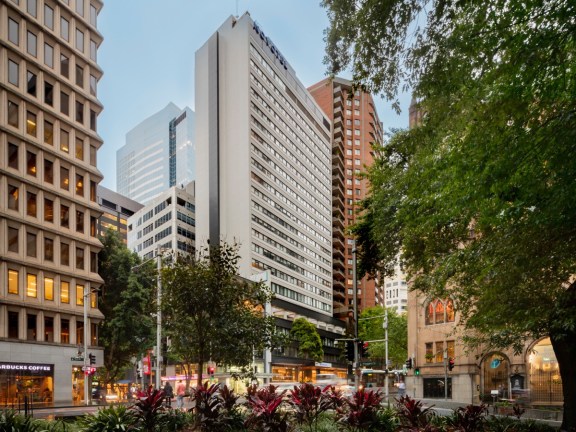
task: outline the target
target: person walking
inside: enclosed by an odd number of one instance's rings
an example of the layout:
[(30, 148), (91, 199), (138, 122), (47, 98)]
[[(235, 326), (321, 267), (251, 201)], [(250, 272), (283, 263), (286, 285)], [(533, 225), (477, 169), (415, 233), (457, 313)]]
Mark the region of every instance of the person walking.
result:
[(405, 395), (406, 385), (404, 381), (400, 381), (398, 385), (398, 396), (401, 397)]
[(173, 395), (174, 397), (173, 390), (173, 389), (169, 381), (167, 381), (163, 388), (165, 395), (165, 401), (166, 407), (171, 408), (171, 402)]
[(186, 389), (185, 384), (181, 381), (183, 380), (179, 380), (176, 387), (176, 391), (177, 407), (178, 410), (183, 410), (183, 406), (185, 393)]

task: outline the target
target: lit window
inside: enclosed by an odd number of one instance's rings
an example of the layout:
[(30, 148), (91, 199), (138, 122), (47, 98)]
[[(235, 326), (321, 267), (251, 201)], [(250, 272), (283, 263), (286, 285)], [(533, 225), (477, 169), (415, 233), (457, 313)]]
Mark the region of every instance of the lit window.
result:
[(84, 286), (82, 285), (76, 285), (76, 305), (83, 306), (84, 304)]
[(60, 167), (60, 187), (65, 190), (69, 190), (69, 171), (68, 169), (64, 167)]
[(60, 209), (61, 213), (60, 218), (60, 226), (63, 227), (68, 228), (69, 226), (69, 207), (61, 204)]
[(81, 175), (76, 174), (76, 194), (83, 197), (84, 195), (84, 177)]
[(8, 270), (8, 293), (11, 294), (19, 294), (19, 272), (15, 270)]
[(26, 295), (29, 297), (37, 298), (37, 275), (28, 273), (27, 276), (27, 282)]
[(36, 217), (37, 205), (36, 196), (37, 195), (31, 192), (27, 192), (27, 215), (29, 216)]
[(54, 279), (50, 278), (45, 278), (44, 281), (44, 296), (46, 300), (53, 301), (54, 299)]
[(19, 187), (15, 186), (9, 184), (7, 187), (8, 187), (8, 204), (7, 202), (8, 209), (14, 210), (18, 211), (19, 191)]
[(47, 198), (44, 198), (44, 221), (47, 222), (53, 223), (54, 219), (54, 205), (53, 201)]
[(27, 174), (28, 174), (35, 177), (37, 172), (36, 159), (36, 154), (35, 154), (31, 152), (27, 151)]
[(37, 115), (29, 111), (27, 111), (26, 124), (26, 130), (29, 135), (36, 137), (37, 129)]
[(70, 299), (70, 295), (69, 282), (65, 281), (62, 281), (60, 285), (60, 299), (61, 303), (69, 303)]
[(61, 128), (60, 133), (60, 149), (68, 154), (70, 145), (69, 140), (69, 133)]

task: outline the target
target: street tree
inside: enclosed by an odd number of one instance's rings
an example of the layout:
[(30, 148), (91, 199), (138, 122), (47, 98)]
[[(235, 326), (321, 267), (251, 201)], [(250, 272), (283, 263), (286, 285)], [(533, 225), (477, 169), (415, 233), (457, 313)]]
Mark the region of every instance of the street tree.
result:
[(233, 365), (244, 369), (247, 373), (255, 352), (262, 352), (263, 348), (273, 346), (278, 340), (273, 317), (264, 316), (264, 305), (271, 300), (272, 295), (263, 282), (253, 282), (238, 276), (238, 246), (223, 242), (219, 245), (201, 249), (197, 255), (176, 255), (171, 265), (164, 267), (162, 271), (162, 281), (163, 285), (162, 306), (165, 333), (170, 339), (170, 355), (180, 360), (183, 365), (197, 364), (198, 372), (197, 385), (202, 384), (202, 372), (210, 361), (224, 367)]
[(290, 331), (290, 335), (296, 342), (298, 346), (298, 357), (305, 358), (311, 359), (317, 362), (321, 362), (324, 355), (321, 338), (315, 325), (308, 321), (306, 318), (301, 317), (294, 320)]
[(108, 230), (100, 240), (104, 247), (99, 253), (99, 275), (104, 281), (98, 294), (98, 308), (104, 315), (104, 320), (99, 327), (99, 344), (104, 347), (104, 368), (99, 369), (99, 374), (106, 384), (115, 382), (122, 377), (128, 368), (132, 366), (132, 359), (141, 357), (147, 348), (153, 345), (154, 335), (153, 301), (155, 289), (155, 271), (153, 266), (141, 265), (141, 271), (137, 273), (130, 270), (135, 266), (140, 265), (141, 261), (137, 254), (130, 251), (122, 241), (116, 231)]
[[(386, 368), (386, 362), (385, 343), (381, 341), (385, 338), (384, 321), (385, 309), (381, 306), (375, 306), (363, 310), (360, 315), (359, 322), (359, 339), (363, 341), (379, 341), (381, 342), (369, 342), (368, 349), (368, 353), (371, 361), (380, 363)], [(393, 366), (397, 368), (401, 367), (407, 357), (407, 318), (406, 314), (398, 315), (394, 309), (388, 308), (388, 358)]]
[(368, 174), (373, 194), (364, 202), (365, 216), (357, 228), (360, 255), (364, 268), (389, 274), (399, 251), (415, 287), (432, 297), (452, 297), (465, 325), (468, 343), (492, 347), (512, 347), (519, 351), (527, 340), (549, 336), (559, 364), (564, 398), (563, 431), (576, 427), (576, 319), (576, 173), (576, 4), (569, 0), (489, 0), (481, 2), (398, 0), (375, 2), (347, 0), (323, 0), (331, 22), (326, 34), (328, 66), (334, 75), (350, 65), (357, 85), (395, 100), (402, 82), (412, 87), (421, 117), (419, 126), (394, 135), (385, 146), (375, 146), (376, 160)]

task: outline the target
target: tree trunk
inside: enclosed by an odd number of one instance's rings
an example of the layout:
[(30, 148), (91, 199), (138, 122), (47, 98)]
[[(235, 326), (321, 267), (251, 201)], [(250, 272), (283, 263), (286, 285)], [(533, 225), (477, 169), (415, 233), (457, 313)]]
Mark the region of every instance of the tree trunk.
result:
[(198, 362), (197, 385), (198, 389), (202, 384), (203, 372), (204, 363), (202, 362)]
[(576, 316), (576, 284), (572, 284), (568, 289), (562, 299), (561, 306), (556, 308), (554, 315), (558, 320), (558, 325), (553, 321), (550, 336), (551, 341), (559, 366), (562, 385), (564, 402), (563, 409), (563, 419), (561, 427), (561, 431), (572, 431), (576, 430), (576, 368), (574, 364), (574, 359), (576, 359), (576, 332), (575, 327), (566, 325), (566, 321), (574, 320)]

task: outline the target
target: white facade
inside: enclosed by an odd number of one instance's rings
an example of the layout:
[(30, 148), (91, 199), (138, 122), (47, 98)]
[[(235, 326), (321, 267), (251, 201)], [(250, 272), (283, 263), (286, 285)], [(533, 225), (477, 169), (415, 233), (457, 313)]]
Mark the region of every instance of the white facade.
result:
[(394, 308), (398, 314), (407, 313), (408, 307), (408, 289), (405, 275), (401, 267), (398, 263), (395, 267), (395, 272), (392, 277), (384, 278), (383, 289), (384, 290), (385, 304), (386, 308)]
[(154, 199), (128, 219), (128, 248), (136, 252), (145, 259), (153, 258), (158, 247), (189, 253), (193, 251), (195, 236), (194, 182), (183, 187), (172, 187)]
[(144, 120), (126, 134), (126, 144), (117, 151), (117, 192), (144, 205), (172, 186), (179, 186), (187, 184), (194, 180), (194, 149), (193, 140), (195, 119), (193, 111), (187, 107), (182, 110), (170, 102), (165, 108)]
[(240, 273), (246, 277), (270, 269), (271, 286), (278, 299), (324, 316), (332, 317), (332, 267), (331, 124), (302, 84), (279, 50), (247, 13), (238, 19), (230, 17), (196, 54), (195, 86), (197, 121), (195, 140), (197, 145), (196, 170), (198, 187), (196, 193), (198, 246), (221, 241), (240, 243)]

